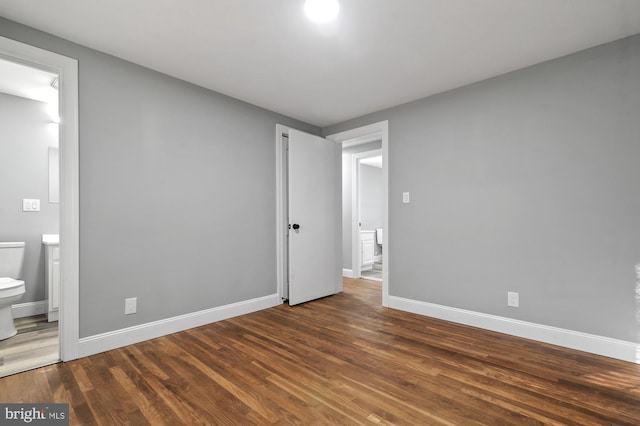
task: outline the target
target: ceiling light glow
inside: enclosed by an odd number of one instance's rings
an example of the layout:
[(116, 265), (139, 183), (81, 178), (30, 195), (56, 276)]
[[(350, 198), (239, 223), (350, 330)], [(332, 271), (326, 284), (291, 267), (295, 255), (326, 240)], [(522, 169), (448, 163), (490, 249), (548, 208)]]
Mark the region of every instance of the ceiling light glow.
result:
[(312, 20), (321, 23), (328, 22), (334, 19), (338, 14), (340, 7), (338, 0), (306, 0), (304, 7), (307, 17)]

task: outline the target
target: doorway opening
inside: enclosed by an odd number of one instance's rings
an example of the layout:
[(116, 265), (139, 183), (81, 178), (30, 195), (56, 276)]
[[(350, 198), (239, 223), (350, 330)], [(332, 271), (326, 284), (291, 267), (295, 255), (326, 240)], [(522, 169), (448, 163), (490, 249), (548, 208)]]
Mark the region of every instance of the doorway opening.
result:
[(58, 243), (59, 227), (59, 167), (58, 96), (57, 85), (59, 78), (58, 74), (0, 59), (0, 159), (0, 181), (10, 183), (0, 186), (0, 201), (3, 205), (0, 218), (0, 275), (5, 282), (0, 288), (0, 308), (6, 313), (0, 320), (0, 377), (59, 362), (58, 312), (59, 308), (58, 286), (60, 279), (52, 277), (53, 267), (52, 250), (59, 251), (58, 245), (53, 245), (53, 236)]
[[(351, 235), (345, 232), (344, 239), (351, 238), (355, 248), (352, 252), (355, 256), (352, 260), (352, 277), (361, 278), (378, 281), (382, 281), (384, 266), (382, 254), (384, 241), (382, 225), (383, 208), (382, 201), (383, 190), (382, 173), (383, 162), (381, 149), (369, 150), (352, 154), (344, 153), (350, 148), (345, 148), (342, 155), (351, 157), (352, 168), (351, 179), (351, 223), (357, 223), (358, 228), (352, 230)], [(365, 150), (368, 144), (355, 146)], [(348, 179), (343, 169), (343, 182)], [(349, 216), (348, 212), (344, 212), (345, 219)], [(343, 210), (347, 210), (343, 205)]]
[[(388, 122), (384, 121), (331, 135), (326, 138), (342, 144), (343, 196), (343, 276), (351, 278), (369, 278), (367, 274), (377, 278), (378, 273), (375, 269), (380, 268), (382, 285), (382, 305), (388, 307), (389, 285), (389, 267), (388, 174)], [(363, 221), (362, 186), (362, 167), (370, 167), (372, 162), (380, 168), (373, 167), (367, 170), (375, 174), (382, 174), (378, 178), (381, 184), (379, 195), (370, 198), (371, 204), (378, 206), (370, 217)]]
[[(46, 323), (58, 316), (58, 352), (52, 362), (59, 360), (68, 361), (78, 357), (79, 335), (79, 154), (78, 137), (78, 83), (77, 60), (0, 36), (0, 60), (26, 69), (38, 70), (48, 77), (54, 76), (56, 80), (47, 82), (56, 93), (52, 103), (48, 124), (57, 137), (58, 149), (44, 150), (43, 157), (48, 162), (46, 195), (38, 199), (27, 194), (20, 195), (19, 199), (7, 204), (10, 210), (18, 210), (19, 221), (29, 215), (32, 220), (49, 204), (55, 204), (59, 207), (58, 220), (59, 228), (54, 225), (42, 229), (40, 240), (29, 243), (35, 254), (41, 253), (42, 277), (46, 274), (44, 262), (46, 247), (52, 247), (57, 244), (56, 264), (53, 268), (59, 275), (59, 293), (57, 298), (41, 288), (31, 289), (30, 298), (44, 297), (44, 300), (34, 300), (24, 306), (17, 307), (24, 312), (43, 315)], [(25, 365), (23, 371), (40, 365)], [(57, 306), (59, 310), (51, 309), (50, 302)], [(57, 234), (45, 230), (57, 228)], [(19, 235), (12, 239), (23, 241)], [(30, 285), (38, 285), (34, 279)]]

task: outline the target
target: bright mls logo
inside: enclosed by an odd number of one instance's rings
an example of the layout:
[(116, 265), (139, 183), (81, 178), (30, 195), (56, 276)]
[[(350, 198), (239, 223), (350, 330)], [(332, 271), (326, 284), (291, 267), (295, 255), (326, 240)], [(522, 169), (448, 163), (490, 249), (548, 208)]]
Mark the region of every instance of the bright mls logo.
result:
[(0, 424), (5, 425), (22, 425), (27, 424), (61, 426), (69, 426), (69, 408), (68, 404), (0, 404)]

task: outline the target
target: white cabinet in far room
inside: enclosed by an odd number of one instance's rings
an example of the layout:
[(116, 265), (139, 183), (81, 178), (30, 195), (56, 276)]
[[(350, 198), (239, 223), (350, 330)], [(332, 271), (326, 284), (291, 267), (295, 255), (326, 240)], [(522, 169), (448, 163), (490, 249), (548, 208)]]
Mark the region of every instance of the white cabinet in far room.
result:
[(60, 294), (60, 258), (59, 235), (51, 234), (47, 234), (43, 236), (42, 242), (45, 247), (45, 294), (47, 301), (47, 318), (49, 322), (58, 321), (59, 316)]
[(375, 244), (374, 237), (375, 231), (371, 230), (372, 231), (362, 230), (360, 236), (361, 234), (361, 270), (367, 270), (372, 269), (374, 262), (374, 254)]

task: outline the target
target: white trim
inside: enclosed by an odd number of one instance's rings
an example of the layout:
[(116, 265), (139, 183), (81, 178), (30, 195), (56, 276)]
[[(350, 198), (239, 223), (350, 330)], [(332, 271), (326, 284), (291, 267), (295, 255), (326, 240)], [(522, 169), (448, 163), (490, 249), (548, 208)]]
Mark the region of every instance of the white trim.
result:
[(345, 148), (363, 144), (378, 141), (381, 139), (380, 133), (376, 132), (374, 133), (368, 134), (348, 140), (344, 141), (342, 144), (343, 149)]
[(270, 295), (249, 300), (191, 313), (104, 333), (79, 339), (79, 356), (84, 357), (159, 337), (242, 315), (273, 307), (282, 303), (277, 293)]
[(354, 278), (354, 275), (353, 270), (349, 269), (347, 269), (343, 268), (343, 271), (342, 276), (348, 278)]
[[(362, 257), (360, 215), (359, 178), (359, 167), (357, 159), (353, 153), (351, 156), (351, 228), (352, 232), (351, 239), (351, 247), (352, 251), (351, 256), (351, 265), (353, 272), (354, 278), (360, 278), (362, 271)], [(346, 140), (343, 145), (348, 142)]]
[(381, 262), (383, 260), (383, 256), (381, 255), (375, 255), (374, 258), (374, 262)]
[(389, 164), (389, 152), (388, 148), (389, 142), (388, 120), (379, 122), (353, 129), (327, 136), (327, 139), (340, 143), (351, 140), (366, 140), (367, 135), (379, 133), (382, 141), (382, 147), (383, 165), (382, 169), (383, 175), (383, 229), (385, 241), (385, 247), (383, 251), (383, 260), (382, 301), (382, 306), (389, 306), (389, 272), (390, 268), (389, 257), (390, 248), (389, 213), (389, 198), (388, 194), (389, 188), (388, 170)]
[(389, 307), (395, 309), (480, 328), (538, 341), (577, 350), (640, 364), (640, 344), (601, 336), (533, 323), (487, 314), (393, 296), (389, 297)]
[(14, 319), (27, 317), (32, 316), (45, 314), (47, 311), (47, 300), (42, 301), (28, 302), (17, 304), (12, 305), (12, 313)]
[(47, 317), (47, 321), (50, 322), (59, 322), (59, 309), (57, 310), (48, 312)]
[(78, 126), (78, 65), (77, 60), (0, 36), (0, 57), (11, 61), (57, 73), (59, 78), (60, 114), (61, 122), (59, 126), (60, 161), (60, 235), (61, 281), (60, 320), (59, 326), (60, 336), (60, 357), (64, 362), (78, 357), (79, 331), (79, 149)]
[(384, 133), (388, 131), (388, 121), (383, 121), (374, 123), (327, 136), (325, 138), (341, 143), (348, 140), (356, 140), (350, 145), (355, 145), (372, 141), (379, 139), (377, 138), (368, 138), (369, 135), (379, 132), (382, 132), (380, 136), (384, 141)]
[(277, 263), (276, 268), (277, 290), (281, 301), (284, 298), (288, 298), (287, 275), (288, 266), (287, 263), (287, 227), (288, 223), (287, 212), (287, 199), (286, 152), (284, 148), (283, 134), (289, 134), (290, 127), (276, 124), (276, 133), (275, 137), (276, 147), (276, 249)]

